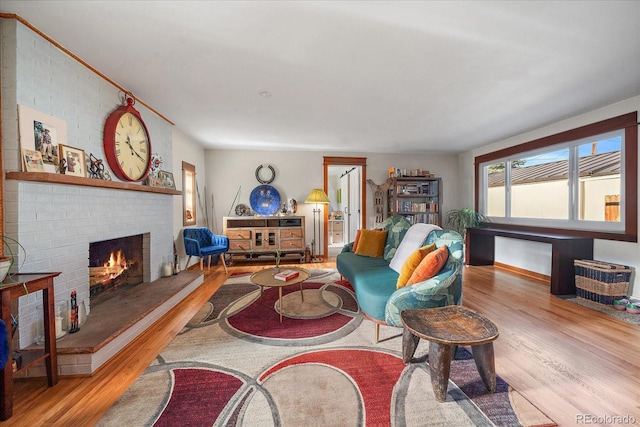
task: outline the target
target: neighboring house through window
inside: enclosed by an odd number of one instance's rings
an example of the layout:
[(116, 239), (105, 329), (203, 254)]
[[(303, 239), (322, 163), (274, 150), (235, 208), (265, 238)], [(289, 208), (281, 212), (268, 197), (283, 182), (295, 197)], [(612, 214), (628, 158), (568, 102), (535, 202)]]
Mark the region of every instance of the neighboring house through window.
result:
[(637, 112), (635, 112), (481, 156), (476, 157), (477, 209), (489, 217), (493, 223), (503, 224), (516, 228), (543, 230), (562, 230), (570, 234), (584, 235), (613, 240), (637, 241)]

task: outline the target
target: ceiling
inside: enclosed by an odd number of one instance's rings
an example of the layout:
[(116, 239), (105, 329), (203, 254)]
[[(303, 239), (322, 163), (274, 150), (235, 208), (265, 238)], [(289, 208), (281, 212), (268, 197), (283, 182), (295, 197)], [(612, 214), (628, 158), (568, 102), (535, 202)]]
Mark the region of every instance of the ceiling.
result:
[(208, 148), (268, 150), (305, 150), (358, 153), (452, 153), (466, 151), (640, 94), (640, 1), (475, 1), (471, 2), (409, 1), (82, 1), (0, 1), (0, 12), (17, 14), (173, 122), (181, 131)]

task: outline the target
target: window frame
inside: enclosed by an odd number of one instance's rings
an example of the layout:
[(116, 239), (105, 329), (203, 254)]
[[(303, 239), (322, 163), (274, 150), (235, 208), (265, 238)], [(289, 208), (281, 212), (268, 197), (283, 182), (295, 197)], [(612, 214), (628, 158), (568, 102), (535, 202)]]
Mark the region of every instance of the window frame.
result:
[[(196, 199), (196, 175), (195, 166), (184, 161), (183, 160), (182, 165), (183, 193), (183, 226), (189, 226), (196, 225), (197, 218)], [(187, 211), (190, 204), (192, 213), (191, 218), (188, 218)]]
[(622, 148), (623, 154), (622, 159), (621, 192), (624, 196), (624, 209), (621, 213), (622, 231), (578, 229), (552, 225), (544, 226), (536, 224), (526, 224), (527, 219), (519, 218), (515, 221), (508, 218), (492, 218), (492, 225), (497, 225), (504, 228), (541, 233), (561, 233), (565, 235), (621, 241), (637, 242), (637, 228), (638, 216), (637, 212), (638, 200), (638, 111), (622, 115), (510, 147), (475, 157), (475, 209), (480, 212), (482, 196), (485, 188), (481, 187), (483, 170), (482, 165), (492, 161), (496, 162), (546, 148), (565, 145), (573, 141), (580, 141), (587, 138), (619, 130), (624, 130), (624, 143)]

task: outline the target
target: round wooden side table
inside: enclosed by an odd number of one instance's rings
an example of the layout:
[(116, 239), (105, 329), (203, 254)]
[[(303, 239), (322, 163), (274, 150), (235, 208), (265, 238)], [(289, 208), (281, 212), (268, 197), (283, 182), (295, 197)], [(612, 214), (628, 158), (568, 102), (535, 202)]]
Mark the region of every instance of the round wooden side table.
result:
[[(277, 287), (279, 293), (278, 302), (278, 306), (280, 317), (280, 323), (282, 323), (282, 288), (291, 285), (300, 284), (300, 290), (302, 301), (304, 301), (302, 283), (309, 278), (309, 273), (304, 269), (297, 267), (288, 267), (285, 269), (267, 268), (252, 274), (250, 277), (251, 282), (261, 287), (261, 296), (264, 287)], [(274, 278), (275, 274), (284, 270), (293, 270), (299, 272), (298, 276), (287, 281), (284, 281)]]

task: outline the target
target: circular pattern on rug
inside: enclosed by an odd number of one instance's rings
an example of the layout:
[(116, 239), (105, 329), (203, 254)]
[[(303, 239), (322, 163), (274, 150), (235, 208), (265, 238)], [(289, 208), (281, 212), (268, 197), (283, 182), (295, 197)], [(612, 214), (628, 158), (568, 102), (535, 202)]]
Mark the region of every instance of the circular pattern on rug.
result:
[(187, 326), (192, 327), (196, 326), (200, 324), (206, 320), (213, 312), (214, 308), (211, 302), (207, 301), (190, 320), (187, 324)]
[(363, 320), (353, 293), (344, 287), (332, 283), (328, 284), (308, 282), (303, 283), (304, 302), (302, 302), (298, 285), (282, 288), (283, 317), (281, 323), (278, 308), (278, 288), (266, 288), (261, 292), (257, 289), (254, 299), (247, 303), (247, 299), (240, 299), (227, 307), (228, 313), (234, 314), (221, 313), (227, 320), (220, 325), (230, 334), (246, 340), (274, 345), (312, 345), (331, 341), (352, 332)]
[[(329, 291), (324, 292), (320, 289), (308, 289), (303, 291), (304, 295), (299, 292), (292, 292), (282, 297), (282, 313), (285, 317), (300, 319), (315, 319), (325, 317), (331, 315), (338, 308), (342, 305), (340, 297), (334, 293)], [(279, 304), (277, 300), (274, 309), (279, 313)]]

